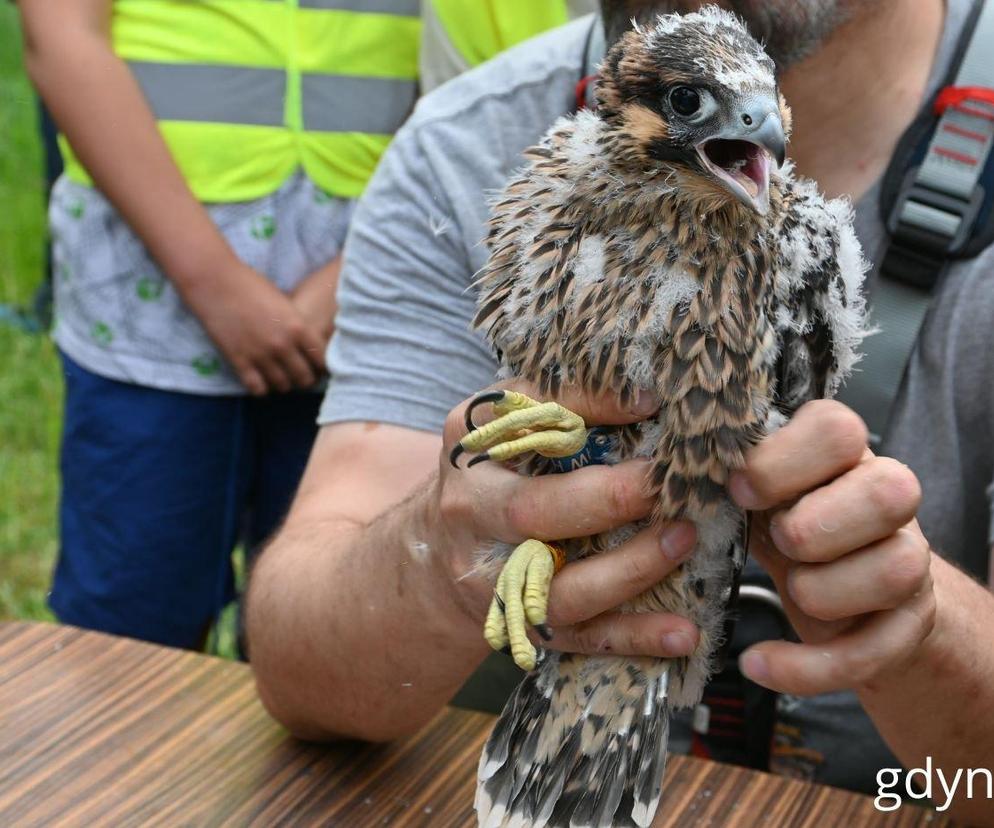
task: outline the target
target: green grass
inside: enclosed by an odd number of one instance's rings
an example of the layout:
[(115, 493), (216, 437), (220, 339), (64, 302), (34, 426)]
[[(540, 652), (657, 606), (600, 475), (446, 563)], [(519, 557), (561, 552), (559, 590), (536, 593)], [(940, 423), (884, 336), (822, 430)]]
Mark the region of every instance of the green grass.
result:
[(35, 98), (22, 68), (21, 45), (16, 9), (6, 2), (0, 5), (0, 203), (3, 217), (0, 221), (0, 302), (27, 300), (41, 277), (43, 262), (42, 242), (45, 224), (43, 202), (44, 185), (41, 152), (38, 136)]
[[(57, 451), (61, 418), (61, 386), (55, 349), (47, 336), (27, 333), (0, 323), (0, 618), (51, 619), (44, 601), (56, 548)], [(42, 278), (45, 230), (43, 174), (34, 96), (22, 68), (16, 8), (0, 2), (0, 304), (30, 305), (32, 295)]]

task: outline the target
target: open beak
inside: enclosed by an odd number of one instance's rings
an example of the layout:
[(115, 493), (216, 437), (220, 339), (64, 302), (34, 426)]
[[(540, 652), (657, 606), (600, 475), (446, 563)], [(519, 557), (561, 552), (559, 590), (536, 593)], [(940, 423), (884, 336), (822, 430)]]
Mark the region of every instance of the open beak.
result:
[(713, 138), (701, 142), (696, 148), (703, 164), (738, 199), (761, 215), (766, 215), (769, 209), (769, 192), (770, 174), (773, 163), (782, 166), (786, 157), (786, 142), (778, 104), (765, 99), (751, 101), (735, 118), (736, 126)]

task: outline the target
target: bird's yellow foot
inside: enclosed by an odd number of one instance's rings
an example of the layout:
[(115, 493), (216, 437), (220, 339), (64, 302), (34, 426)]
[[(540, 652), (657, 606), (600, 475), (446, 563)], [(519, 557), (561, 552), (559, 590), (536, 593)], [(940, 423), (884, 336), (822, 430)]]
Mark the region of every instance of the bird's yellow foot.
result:
[(565, 552), (561, 547), (536, 540), (527, 540), (515, 549), (500, 573), (484, 628), (484, 638), (497, 651), (509, 649), (515, 662), (523, 670), (532, 670), (536, 666), (537, 652), (527, 636), (527, 625), (531, 625), (546, 642), (552, 637), (546, 625), (548, 599), (552, 577), (565, 564)]
[[(479, 453), (467, 465), (471, 466), (487, 460), (504, 461), (528, 452), (535, 452), (546, 457), (560, 458), (568, 457), (581, 451), (587, 443), (588, 431), (582, 417), (554, 402), (539, 402), (520, 393), (509, 391), (497, 391), (480, 394), (470, 403), (466, 413), (466, 425), (469, 432), (451, 451), (450, 460), (455, 467), (458, 458), (463, 452)], [(477, 428), (472, 419), (473, 410), (484, 403), (492, 403), (496, 419)]]

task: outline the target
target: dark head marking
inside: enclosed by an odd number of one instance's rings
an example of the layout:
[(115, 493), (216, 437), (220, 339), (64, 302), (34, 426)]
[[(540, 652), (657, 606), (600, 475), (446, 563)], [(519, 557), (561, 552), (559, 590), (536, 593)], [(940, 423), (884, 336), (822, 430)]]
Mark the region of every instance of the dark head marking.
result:
[(638, 26), (624, 34), (609, 51), (602, 65), (597, 90), (599, 116), (608, 122), (611, 139), (607, 147), (614, 163), (630, 172), (674, 172), (695, 176), (702, 188), (727, 201), (739, 200), (761, 213), (767, 209), (770, 168), (784, 161), (786, 135), (789, 128), (789, 111), (779, 95), (773, 63), (737, 16), (712, 5), (693, 14), (660, 15), (651, 25)]

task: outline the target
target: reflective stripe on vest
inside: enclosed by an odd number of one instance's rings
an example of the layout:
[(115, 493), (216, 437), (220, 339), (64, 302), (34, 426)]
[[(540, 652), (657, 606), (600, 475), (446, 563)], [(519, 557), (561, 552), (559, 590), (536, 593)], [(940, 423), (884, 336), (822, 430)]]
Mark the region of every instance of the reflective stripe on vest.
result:
[(419, 15), (419, 0), (299, 0), (299, 8), (309, 8), (398, 15), (405, 15), (415, 17)]
[[(283, 125), (287, 78), (281, 69), (129, 62), (129, 66), (155, 116), (161, 121), (183, 121), (279, 127)], [(302, 74), (301, 79), (303, 109), (302, 122), (304, 130), (313, 131), (391, 134), (413, 105), (417, 91), (416, 81), (339, 75)]]
[[(327, 192), (349, 198), (360, 194), (390, 138), (413, 108), (417, 92), (417, 53), (420, 31), (418, 0), (200, 0), (115, 0), (112, 32), (115, 51), (130, 67), (187, 182), (200, 200), (210, 203), (254, 199), (277, 189), (299, 166)], [(69, 177), (90, 184), (85, 171), (62, 141)]]
[(449, 39), (470, 66), (479, 65), (514, 45), (569, 21), (569, 15), (566, 0), (476, 0), (470, 3), (464, 0), (428, 0), (444, 28)]

